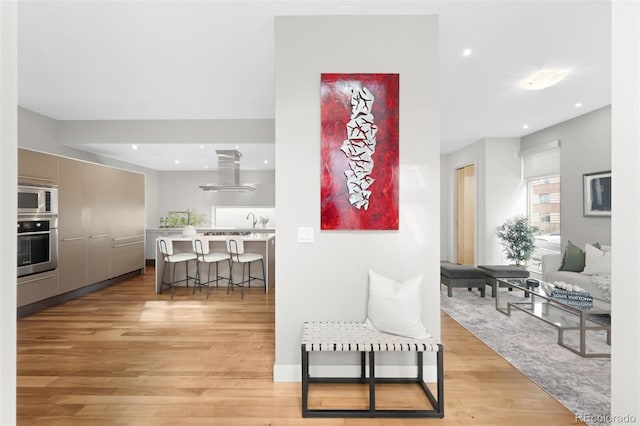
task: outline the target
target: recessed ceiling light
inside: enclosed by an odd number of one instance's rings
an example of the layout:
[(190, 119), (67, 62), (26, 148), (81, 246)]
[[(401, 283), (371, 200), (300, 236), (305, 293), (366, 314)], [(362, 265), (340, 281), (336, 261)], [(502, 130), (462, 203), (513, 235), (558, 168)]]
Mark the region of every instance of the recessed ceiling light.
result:
[(268, 160), (264, 160), (264, 164), (268, 164), (269, 163)]
[(524, 124), (523, 126), (523, 130), (524, 128), (525, 130), (529, 128), (529, 125), (528, 124)]
[(204, 168), (207, 169), (208, 169), (208, 165), (205, 165)]
[(462, 55), (466, 57), (470, 56), (472, 53), (473, 52), (472, 49), (468, 48), (467, 48), (462, 51)]
[(200, 148), (203, 149), (206, 147), (204, 145), (200, 145)]
[(580, 102), (578, 102), (574, 104), (575, 108), (581, 108), (583, 104)]
[(174, 164), (178, 165), (179, 164), (179, 160), (175, 160), (174, 163)]
[(529, 90), (539, 90), (550, 87), (558, 83), (566, 77), (569, 72), (568, 70), (541, 70), (528, 77), (519, 84), (521, 88)]
[(238, 149), (239, 149), (239, 145), (235, 145), (235, 148)]
[(134, 150), (137, 150), (138, 149), (138, 145), (134, 144), (130, 147)]

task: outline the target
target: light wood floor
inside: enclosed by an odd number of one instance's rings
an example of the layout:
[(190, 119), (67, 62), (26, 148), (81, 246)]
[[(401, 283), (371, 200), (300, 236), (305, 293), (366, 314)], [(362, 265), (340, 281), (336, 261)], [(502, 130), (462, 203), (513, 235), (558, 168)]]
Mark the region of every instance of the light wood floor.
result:
[[(18, 323), (17, 411), (19, 425), (306, 425), (537, 425), (576, 425), (573, 414), (446, 315), (442, 314), (442, 339), (445, 349), (445, 419), (397, 419), (302, 419), (300, 413), (300, 383), (273, 383), (274, 345), (274, 291), (267, 295), (260, 289), (249, 289), (241, 302), (239, 290), (228, 296), (222, 288), (213, 291), (208, 300), (201, 294), (192, 295), (182, 288), (171, 302), (168, 294), (154, 294), (153, 268), (147, 268), (147, 274), (21, 319)], [(312, 385), (309, 403), (315, 406), (343, 404), (366, 404), (366, 390), (361, 386), (343, 388), (332, 385)], [(415, 397), (411, 385), (394, 385), (393, 391), (380, 390), (379, 397), (387, 395), (391, 404), (403, 404)]]

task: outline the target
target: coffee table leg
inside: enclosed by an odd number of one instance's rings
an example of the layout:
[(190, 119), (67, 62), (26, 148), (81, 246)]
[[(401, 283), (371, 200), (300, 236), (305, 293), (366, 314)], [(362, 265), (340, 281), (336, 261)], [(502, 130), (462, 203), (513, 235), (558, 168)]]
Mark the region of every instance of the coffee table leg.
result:
[(580, 312), (580, 355), (584, 356), (586, 353), (586, 328), (585, 330), (586, 324), (586, 316), (584, 312)]

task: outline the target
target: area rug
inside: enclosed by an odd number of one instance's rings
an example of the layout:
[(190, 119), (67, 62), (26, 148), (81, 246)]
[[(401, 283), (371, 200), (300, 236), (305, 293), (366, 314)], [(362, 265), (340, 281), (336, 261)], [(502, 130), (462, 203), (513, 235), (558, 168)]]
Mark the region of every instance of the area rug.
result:
[[(465, 289), (454, 289), (454, 297), (447, 297), (445, 286), (441, 286), (441, 309), (550, 394), (589, 425), (596, 426), (603, 426), (611, 424), (607, 421), (610, 414), (610, 358), (584, 358), (562, 347), (557, 344), (557, 329), (523, 312), (517, 311), (508, 316), (496, 310), (495, 299), (489, 296), (482, 298), (477, 291), (470, 292)], [(594, 332), (587, 337), (588, 348), (595, 351), (610, 352), (602, 332)], [(505, 290), (501, 289), (500, 297), (511, 298), (516, 297)]]

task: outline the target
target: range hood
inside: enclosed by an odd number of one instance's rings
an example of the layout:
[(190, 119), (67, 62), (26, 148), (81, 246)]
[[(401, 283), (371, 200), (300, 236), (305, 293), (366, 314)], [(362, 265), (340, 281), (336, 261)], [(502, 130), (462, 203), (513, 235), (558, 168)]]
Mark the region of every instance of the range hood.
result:
[(201, 185), (200, 188), (206, 191), (223, 192), (248, 192), (255, 191), (254, 187), (247, 185), (242, 185), (239, 183), (240, 175), (240, 159), (242, 155), (238, 150), (215, 150), (218, 158), (218, 183)]

